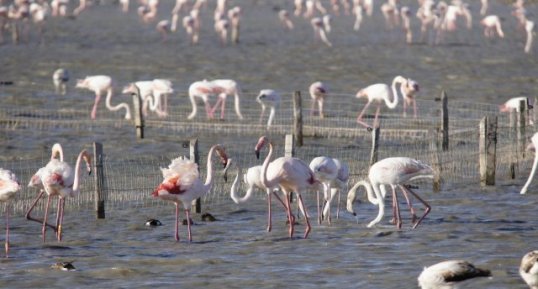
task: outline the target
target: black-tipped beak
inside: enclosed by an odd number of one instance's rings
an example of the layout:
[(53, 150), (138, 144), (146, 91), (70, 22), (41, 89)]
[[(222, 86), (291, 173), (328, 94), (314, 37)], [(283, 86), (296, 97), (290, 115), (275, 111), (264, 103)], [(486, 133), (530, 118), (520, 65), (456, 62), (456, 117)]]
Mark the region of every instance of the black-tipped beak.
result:
[(256, 150), (255, 152), (257, 160), (258, 159), (260, 158), (260, 151)]

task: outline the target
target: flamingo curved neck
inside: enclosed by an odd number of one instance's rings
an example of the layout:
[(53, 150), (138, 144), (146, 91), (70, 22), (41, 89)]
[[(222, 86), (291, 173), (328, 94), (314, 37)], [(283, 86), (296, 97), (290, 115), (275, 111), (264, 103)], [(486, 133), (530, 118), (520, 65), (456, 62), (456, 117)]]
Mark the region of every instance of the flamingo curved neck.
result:
[(535, 175), (538, 164), (538, 151), (535, 156), (532, 169), (528, 179), (521, 191), (520, 194), (525, 194), (531, 182)]
[(51, 160), (55, 158), (57, 156), (59, 156), (59, 160), (63, 162), (64, 159), (63, 150), (60, 144), (58, 143), (57, 143), (53, 145), (52, 150), (51, 156)]
[(391, 102), (389, 99), (385, 99), (385, 104), (391, 109), (395, 109), (398, 104), (398, 97), (399, 99), (398, 93), (396, 87), (397, 84), (402, 84), (402, 80), (400, 77), (396, 77), (393, 81), (392, 84), (391, 89), (392, 87), (392, 93), (393, 99)]
[(369, 202), (375, 205), (376, 205), (380, 204), (378, 199), (374, 193), (372, 186), (368, 181), (363, 180), (358, 182), (350, 189), (350, 190), (348, 194), (348, 211), (353, 213), (352, 204), (356, 199), (356, 193), (359, 188), (359, 187), (363, 186), (366, 190), (367, 196)]
[(197, 114), (197, 105), (194, 94), (190, 93), (189, 95), (189, 99), (191, 103), (192, 107), (192, 111), (190, 115), (189, 114), (188, 119), (190, 119), (194, 118)]
[(209, 151), (208, 153), (207, 160), (207, 174), (206, 179), (204, 185), (205, 192), (209, 191), (211, 189), (213, 182), (213, 170), (212, 159), (214, 152), (219, 146), (220, 145), (213, 145)]
[(129, 106), (125, 103), (121, 103), (115, 106), (113, 106), (111, 102), (112, 96), (112, 89), (109, 89), (107, 93), (106, 100), (105, 104), (106, 104), (107, 109), (108, 109), (111, 111), (117, 111), (123, 108), (126, 110), (125, 119), (131, 119), (131, 115)]
[(80, 167), (82, 159), (84, 158), (89, 168), (90, 165), (88, 159), (89, 161), (89, 154), (85, 150), (81, 152), (80, 152), (77, 158), (75, 169), (75, 173), (73, 185), (72, 191), (73, 189), (73, 193), (78, 193), (79, 189), (80, 171)]
[(266, 157), (263, 164), (262, 165), (261, 176), (262, 174), (262, 183), (266, 188), (270, 188), (273, 187), (273, 184), (268, 180), (267, 175), (267, 170), (269, 163), (270, 163), (273, 152), (273, 147), (271, 143), (269, 141), (269, 152)]
[(237, 188), (239, 180), (239, 177), (241, 173), (241, 170), (238, 166), (238, 172), (231, 187), (230, 195), (233, 201), (237, 204), (243, 203), (247, 201), (251, 197), (254, 187), (252, 186), (249, 187), (245, 195), (246, 196), (240, 197), (238, 195)]

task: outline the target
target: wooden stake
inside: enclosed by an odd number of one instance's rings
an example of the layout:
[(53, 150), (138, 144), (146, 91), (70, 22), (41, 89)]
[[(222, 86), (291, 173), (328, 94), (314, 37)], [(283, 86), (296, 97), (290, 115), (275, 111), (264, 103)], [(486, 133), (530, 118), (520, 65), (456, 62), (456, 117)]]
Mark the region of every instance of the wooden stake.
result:
[(432, 161), (431, 163), (434, 170), (433, 189), (434, 192), (440, 192), (441, 190), (441, 175), (442, 169), (440, 160), (439, 143), (438, 138), (438, 134), (436, 133), (432, 130), (429, 131), (430, 139), (430, 150)]
[(294, 118), (294, 129), (293, 133), (295, 137), (295, 144), (299, 147), (303, 145), (303, 129), (302, 108), (302, 104), (301, 95), (300, 91), (295, 91), (294, 96), (293, 94)]
[(480, 125), (479, 156), (480, 154), (480, 182), (482, 186), (495, 185), (495, 175), (496, 153), (497, 131), (497, 117), (495, 116), (493, 117), (485, 117), (481, 120)]
[(442, 147), (443, 151), (448, 151), (449, 145), (449, 124), (448, 103), (448, 98), (445, 91), (443, 89), (441, 96), (442, 107), (441, 114), (442, 125), (441, 129), (442, 133)]
[(137, 137), (137, 138), (142, 139), (144, 138), (144, 119), (142, 111), (142, 101), (138, 87), (135, 85), (136, 89), (136, 93), (132, 93), (133, 102), (134, 114), (135, 119), (134, 119)]
[[(195, 138), (190, 140), (189, 149), (190, 147), (190, 154), (189, 159), (200, 165), (200, 161), (198, 145), (198, 139)], [(195, 213), (201, 213), (201, 199), (199, 198), (195, 200), (194, 200), (192, 204), (195, 208)], [(209, 162), (212, 160), (206, 160)]]
[(378, 146), (380, 131), (380, 127), (378, 126), (374, 128), (371, 133), (372, 135), (372, 144), (370, 158), (370, 166), (371, 166), (378, 161)]
[(105, 219), (105, 204), (106, 198), (105, 181), (105, 177), (103, 167), (103, 151), (102, 144), (97, 142), (93, 142), (94, 156), (94, 176), (95, 190), (94, 194), (96, 215), (97, 219)]

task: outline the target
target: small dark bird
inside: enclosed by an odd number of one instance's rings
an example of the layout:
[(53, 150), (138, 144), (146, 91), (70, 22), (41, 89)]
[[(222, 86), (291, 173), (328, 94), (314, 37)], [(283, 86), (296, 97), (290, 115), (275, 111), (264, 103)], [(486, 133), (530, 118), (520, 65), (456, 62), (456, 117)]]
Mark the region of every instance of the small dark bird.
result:
[(73, 271), (77, 269), (71, 264), (75, 261), (71, 261), (69, 262), (58, 262), (52, 265), (51, 266), (52, 269), (56, 269), (64, 271)]
[(145, 224), (147, 226), (162, 226), (162, 224), (159, 220), (153, 219), (148, 219)]
[(187, 219), (184, 219), (182, 223), (183, 225), (192, 225), (194, 224), (191, 217), (190, 219), (189, 217), (189, 220), (190, 224), (188, 223)]
[(218, 220), (214, 217), (214, 216), (209, 213), (205, 213), (201, 216), (202, 220), (202, 221), (209, 222), (213, 222)]

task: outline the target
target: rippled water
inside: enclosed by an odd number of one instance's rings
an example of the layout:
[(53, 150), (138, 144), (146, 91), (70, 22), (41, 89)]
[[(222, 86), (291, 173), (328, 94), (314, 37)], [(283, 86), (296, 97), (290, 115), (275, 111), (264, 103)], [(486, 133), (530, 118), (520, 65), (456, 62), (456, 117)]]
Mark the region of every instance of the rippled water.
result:
[[(273, 232), (265, 233), (266, 209), (263, 199), (256, 199), (243, 206), (227, 203), (210, 204), (203, 208), (219, 218), (217, 222), (203, 222), (195, 215), (193, 244), (186, 243), (186, 227), (180, 226), (181, 243), (173, 242), (173, 206), (125, 208), (107, 212), (107, 219), (96, 221), (91, 211), (67, 209), (63, 243), (56, 243), (50, 231), (48, 242), (42, 245), (39, 225), (15, 215), (12, 221), (12, 250), (10, 259), (0, 259), (0, 287), (79, 288), (107, 287), (112, 288), (182, 287), (229, 288), (416, 288), (416, 278), (423, 267), (445, 259), (464, 258), (493, 271), (493, 277), (475, 281), (467, 288), (525, 288), (517, 273), (520, 257), (536, 246), (538, 221), (535, 216), (538, 194), (532, 188), (526, 196), (519, 196), (518, 191), (523, 182), (521, 178), (514, 182), (482, 190), (476, 185), (443, 187), (442, 193), (432, 193), (421, 187), (421, 193), (432, 205), (432, 211), (417, 230), (409, 229), (409, 213), (404, 209), (404, 229), (396, 232), (386, 216), (381, 227), (369, 229), (365, 226), (376, 214), (376, 208), (366, 203), (357, 206), (359, 223), (346, 212), (330, 226), (314, 224), (310, 238), (288, 240), (284, 214), (276, 205)], [(185, 91), (191, 82), (205, 78), (234, 78), (248, 94), (263, 88), (273, 88), (283, 91), (305, 90), (310, 83), (317, 80), (327, 81), (333, 91), (352, 95), (360, 88), (375, 82), (388, 82), (396, 74), (406, 75), (421, 82), (420, 98), (434, 99), (444, 88), (452, 99), (499, 103), (512, 96), (537, 96), (537, 47), (530, 56), (523, 53), (523, 36), (517, 32), (507, 4), (492, 3), (492, 11), (504, 17), (505, 40), (484, 40), (475, 17), (474, 29), (448, 37), (446, 44), (436, 47), (422, 44), (406, 45), (398, 32), (386, 31), (379, 11), (371, 19), (367, 19), (359, 32), (352, 32), (353, 19), (349, 16), (335, 19), (330, 37), (334, 47), (328, 48), (314, 42), (308, 22), (295, 19), (297, 29), (289, 34), (281, 30), (274, 10), (276, 6), (292, 8), (288, 1), (230, 1), (242, 5), (244, 12), (241, 43), (236, 46), (221, 47), (212, 31), (211, 12), (204, 11), (200, 46), (189, 46), (183, 32), (172, 36), (168, 43), (162, 44), (152, 26), (140, 25), (135, 12), (123, 16), (114, 5), (95, 6), (75, 20), (50, 19), (44, 46), (36, 45), (33, 37), (30, 44), (0, 46), (0, 80), (16, 80), (16, 88), (0, 88), (1, 101), (42, 107), (67, 106), (84, 102), (90, 107), (94, 99), (88, 93), (74, 89), (71, 82), (69, 98), (54, 98), (50, 80), (51, 72), (59, 66), (69, 68), (73, 79), (95, 74), (110, 74), (119, 85), (135, 80), (162, 77), (172, 78), (178, 91)], [(96, 135), (86, 131), (61, 130), (39, 133), (25, 131), (2, 131), (2, 154), (47, 155), (46, 147), (54, 142), (87, 143), (96, 139), (115, 145), (106, 149), (111, 155), (125, 150), (143, 153), (156, 148), (174, 148), (170, 143), (136, 143), (130, 132), (116, 130), (110, 134)], [(55, 261), (72, 261), (78, 270), (73, 272), (56, 271), (49, 268)], [(147, 217), (159, 218), (163, 223), (163, 227), (149, 228), (143, 225)], [(164, 18), (172, 3), (163, 3), (160, 15)], [(301, 219), (295, 236), (302, 236), (305, 221)], [(402, 1), (415, 10), (417, 1)], [(472, 2), (473, 15), (477, 15), (478, 3)], [(530, 5), (530, 15), (536, 15), (536, 5)], [(311, 214), (314, 201), (307, 198)], [(227, 136), (211, 136), (217, 140)]]

